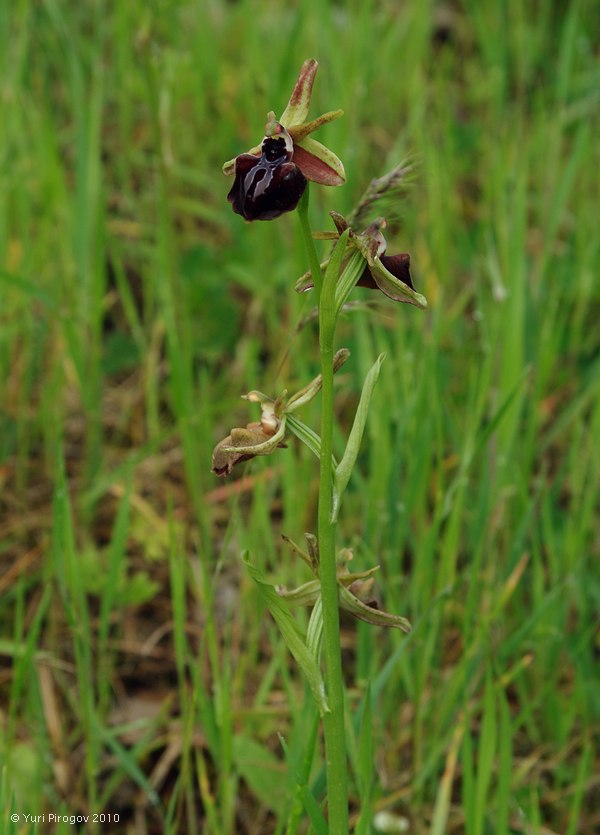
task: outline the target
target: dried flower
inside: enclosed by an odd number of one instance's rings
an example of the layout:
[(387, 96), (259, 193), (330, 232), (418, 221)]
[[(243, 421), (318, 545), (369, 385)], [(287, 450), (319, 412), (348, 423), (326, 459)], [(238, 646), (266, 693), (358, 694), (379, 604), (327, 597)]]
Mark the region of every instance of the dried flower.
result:
[[(285, 390), (276, 400), (255, 389), (242, 397), (247, 400), (261, 405), (261, 420), (231, 430), (230, 434), (215, 446), (212, 457), (212, 471), (219, 476), (228, 476), (236, 465), (260, 455), (268, 455), (279, 447), (285, 447), (285, 440), (287, 429), (287, 420), (290, 415), (291, 430), (296, 434), (302, 425), (293, 419), (293, 414), (296, 410), (312, 400), (322, 389), (322, 376), (320, 373), (306, 386), (288, 397)], [(347, 349), (339, 349), (333, 359), (333, 369), (335, 374), (348, 358), (350, 353)]]
[(261, 422), (251, 422), (244, 428), (234, 428), (228, 436), (217, 444), (213, 452), (212, 461), (212, 471), (219, 476), (229, 475), (235, 465), (251, 459), (259, 455), (267, 455), (280, 446), (286, 446), (283, 442), (285, 424), (281, 423), (280, 430), (275, 434), (266, 432)]

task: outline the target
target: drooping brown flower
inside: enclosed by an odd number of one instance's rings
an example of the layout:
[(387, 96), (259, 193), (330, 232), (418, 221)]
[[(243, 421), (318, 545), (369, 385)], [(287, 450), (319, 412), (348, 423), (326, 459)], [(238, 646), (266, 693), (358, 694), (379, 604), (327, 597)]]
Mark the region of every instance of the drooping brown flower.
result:
[[(297, 435), (298, 431), (302, 432), (302, 425), (293, 420), (294, 413), (317, 396), (322, 387), (322, 376), (320, 373), (304, 387), (290, 396), (284, 391), (278, 398), (273, 398), (255, 389), (242, 397), (250, 402), (260, 404), (261, 410), (261, 417), (260, 421), (250, 423), (245, 426), (232, 429), (229, 434), (214, 447), (212, 458), (212, 471), (219, 476), (228, 476), (236, 465), (256, 457), (270, 454), (279, 447), (284, 447), (288, 430)], [(337, 351), (333, 359), (333, 372), (337, 372), (349, 357), (349, 350), (342, 348)]]
[[(364, 258), (365, 266), (357, 282), (358, 286), (381, 290), (388, 297), (396, 301), (412, 304), (421, 308), (427, 308), (427, 302), (424, 296), (415, 290), (410, 273), (410, 254), (387, 255), (387, 242), (382, 231), (386, 226), (386, 220), (380, 217), (361, 232), (351, 229), (348, 241), (349, 246), (359, 250)], [(347, 221), (340, 213), (330, 212), (338, 233), (330, 235), (336, 238), (349, 228)], [(296, 285), (297, 292), (306, 292), (314, 287), (311, 273), (305, 273), (298, 281)], [(325, 268), (328, 262), (321, 263), (321, 269)]]

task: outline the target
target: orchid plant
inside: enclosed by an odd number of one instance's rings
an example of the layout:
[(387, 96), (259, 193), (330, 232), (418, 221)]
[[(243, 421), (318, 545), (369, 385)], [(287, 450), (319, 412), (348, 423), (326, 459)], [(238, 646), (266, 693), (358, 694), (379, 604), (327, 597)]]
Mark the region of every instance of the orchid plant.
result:
[[(319, 326), (321, 373), (301, 390), (289, 396), (285, 391), (274, 397), (253, 390), (244, 397), (261, 408), (260, 419), (234, 430), (214, 448), (213, 472), (226, 477), (238, 463), (275, 452), (293, 434), (319, 459), (320, 470), (317, 535), (306, 534), (307, 551), (285, 537), (293, 552), (305, 562), (313, 578), (294, 590), (271, 585), (245, 555), (245, 563), (252, 577), (256, 581), (292, 655), (303, 672), (316, 700), (324, 727), (327, 777), (328, 830), (336, 835), (346, 835), (349, 830), (347, 762), (339, 622), (340, 607), (367, 623), (410, 631), (407, 619), (377, 609), (372, 597), (373, 575), (377, 567), (353, 573), (347, 569), (352, 553), (346, 548), (336, 553), (336, 531), (342, 499), (358, 455), (370, 401), (385, 355), (380, 355), (365, 379), (354, 422), (340, 460), (333, 456), (332, 442), (334, 419), (333, 376), (350, 356), (345, 348), (334, 353), (335, 324), (356, 285), (380, 290), (390, 299), (426, 308), (426, 299), (413, 288), (409, 254), (388, 255), (384, 219), (379, 217), (361, 230), (354, 227), (382, 194), (395, 187), (405, 171), (398, 168), (371, 184), (350, 222), (338, 213), (331, 213), (335, 230), (313, 234), (308, 221), (309, 182), (336, 187), (346, 182), (343, 164), (332, 151), (309, 135), (343, 113), (337, 109), (306, 122), (318, 63), (308, 59), (302, 67), (288, 104), (278, 121), (270, 111), (262, 143), (224, 164), (224, 173), (235, 176), (228, 198), (234, 211), (248, 221), (273, 219), (297, 209), (309, 261), (309, 271), (297, 281), (296, 291), (315, 293)], [(321, 434), (317, 433), (299, 419), (298, 411), (321, 392)], [(316, 831), (328, 831), (317, 804), (300, 794)], [(321, 263), (316, 252), (314, 239), (333, 240), (334, 246), (331, 256)], [(293, 604), (313, 608), (306, 631), (291, 612)], [(321, 654), (324, 658), (325, 676), (322, 672)]]

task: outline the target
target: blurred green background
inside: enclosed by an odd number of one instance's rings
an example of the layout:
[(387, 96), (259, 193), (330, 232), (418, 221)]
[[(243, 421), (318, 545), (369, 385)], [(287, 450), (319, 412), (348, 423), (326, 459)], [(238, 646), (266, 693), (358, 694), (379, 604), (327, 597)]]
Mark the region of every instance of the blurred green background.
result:
[[(255, 388), (274, 394), (303, 385), (317, 372), (316, 330), (295, 327), (311, 310), (311, 296), (296, 297), (293, 281), (307, 268), (295, 216), (248, 225), (230, 211), (222, 163), (260, 141), (267, 111), (282, 112), (303, 59), (314, 56), (320, 63), (310, 115), (342, 106), (346, 115), (318, 134), (344, 161), (349, 182), (339, 189), (312, 189), (311, 212), (315, 228), (331, 228), (327, 211), (349, 213), (371, 180), (407, 158), (413, 166), (402, 200), (387, 204), (389, 252), (410, 251), (415, 285), (430, 301), (425, 313), (358, 289), (355, 298), (370, 304), (344, 318), (337, 335), (353, 354), (338, 378), (339, 451), (348, 432), (363, 378), (379, 351), (387, 351), (359, 461), (342, 514), (338, 544), (353, 548), (355, 571), (380, 563), (378, 594), (383, 608), (410, 617), (414, 630), (408, 638), (343, 621), (352, 775), (352, 810), (357, 832), (584, 835), (600, 831), (599, 547), (600, 389), (599, 189), (600, 9), (593, 0), (523, 3), (518, 0), (299, 2), (4, 0), (0, 16), (0, 832), (73, 832), (69, 823), (10, 824), (9, 814), (106, 814), (88, 832), (307, 833), (277, 733), (286, 737), (290, 762), (299, 762), (314, 714), (303, 684), (240, 561), (243, 548), (276, 581), (290, 585), (308, 578), (279, 539), (315, 529), (315, 459), (294, 443), (271, 458), (252, 461), (223, 482), (210, 473), (211, 448), (231, 429), (258, 417), (238, 395)], [(322, 801), (321, 752), (312, 767), (310, 790)], [(301, 416), (317, 429), (318, 402)], [(372, 714), (363, 699), (369, 682)]]

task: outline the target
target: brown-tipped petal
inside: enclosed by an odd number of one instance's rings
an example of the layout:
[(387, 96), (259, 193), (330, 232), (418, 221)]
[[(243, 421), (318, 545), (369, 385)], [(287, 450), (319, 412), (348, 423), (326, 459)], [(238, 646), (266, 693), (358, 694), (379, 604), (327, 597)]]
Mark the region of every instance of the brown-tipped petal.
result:
[(318, 62), (314, 59), (308, 59), (303, 64), (296, 82), (290, 99), (279, 121), (289, 129), (291, 126), (300, 124), (305, 121), (309, 109), (314, 81), (318, 67)]
[[(314, 283), (311, 271), (307, 271), (296, 281), (295, 290), (298, 293), (303, 293), (313, 289), (314, 287)], [(330, 261), (330, 257), (320, 263), (321, 272), (323, 275)]]
[(344, 166), (337, 156), (324, 145), (307, 136), (300, 144), (294, 146), (294, 152), (293, 161), (307, 179), (320, 184), (331, 186), (340, 186), (346, 181)]
[(294, 554), (298, 555), (306, 564), (312, 571), (314, 568), (312, 557), (292, 540), (291, 538), (284, 534), (280, 534), (282, 538), (290, 548)]
[(295, 291), (298, 293), (304, 293), (314, 289), (314, 282), (310, 271), (303, 274), (296, 282), (295, 287)]
[(344, 115), (344, 111), (340, 109), (326, 113), (309, 122), (292, 126), (289, 128), (289, 132), (295, 142), (299, 142), (311, 133), (315, 131), (323, 125), (336, 119)]
[(343, 234), (344, 231), (350, 227), (344, 216), (339, 213), (335, 211), (331, 211), (330, 214), (339, 235)]
[(387, 243), (382, 231), (386, 226), (386, 222), (384, 218), (378, 218), (357, 236), (357, 245), (370, 265), (376, 257), (380, 257), (385, 254), (387, 247)]

